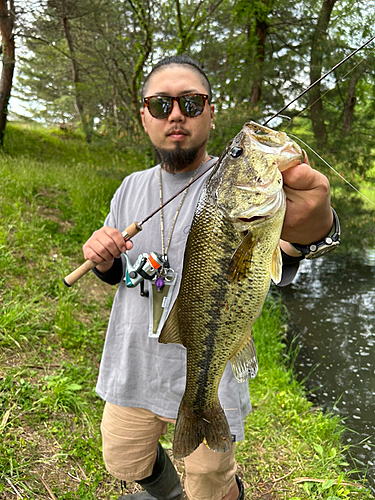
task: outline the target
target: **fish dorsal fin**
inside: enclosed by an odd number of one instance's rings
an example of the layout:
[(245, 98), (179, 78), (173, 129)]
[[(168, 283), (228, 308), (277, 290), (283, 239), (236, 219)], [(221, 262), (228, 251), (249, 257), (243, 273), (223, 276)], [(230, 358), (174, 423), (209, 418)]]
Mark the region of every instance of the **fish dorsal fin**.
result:
[(159, 339), (159, 343), (163, 343), (166, 344), (171, 343), (184, 344), (181, 338), (179, 329), (178, 314), (178, 298), (177, 298), (170, 312), (165, 324), (162, 329)]
[(246, 381), (249, 377), (253, 379), (256, 375), (258, 370), (258, 364), (257, 359), (256, 350), (252, 333), (246, 337), (245, 341), (240, 348), (236, 353), (230, 360), (233, 372), (237, 381), (241, 383)]
[(235, 251), (231, 259), (229, 270), (229, 278), (232, 283), (236, 284), (246, 277), (250, 270), (250, 266), (255, 245), (256, 241), (251, 233), (248, 233), (243, 239), (240, 244)]
[(277, 284), (281, 281), (282, 275), (282, 266), (283, 268), (281, 251), (279, 246), (278, 244), (272, 256), (271, 273), (271, 277), (274, 283)]

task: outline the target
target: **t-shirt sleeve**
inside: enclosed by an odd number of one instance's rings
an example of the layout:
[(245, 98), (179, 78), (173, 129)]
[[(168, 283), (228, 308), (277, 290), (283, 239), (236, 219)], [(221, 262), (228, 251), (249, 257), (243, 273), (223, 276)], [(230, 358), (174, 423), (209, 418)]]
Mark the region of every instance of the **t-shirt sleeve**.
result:
[(114, 259), (114, 263), (110, 270), (105, 273), (100, 273), (95, 267), (93, 270), (94, 274), (100, 279), (106, 283), (111, 284), (109, 285), (114, 285), (118, 284), (121, 280), (123, 275), (123, 265), (121, 257)]
[(296, 257), (290, 256), (281, 250), (283, 264), (282, 275), (281, 281), (276, 286), (286, 286), (290, 284), (294, 279), (296, 275), (299, 268), (299, 264), (303, 257)]

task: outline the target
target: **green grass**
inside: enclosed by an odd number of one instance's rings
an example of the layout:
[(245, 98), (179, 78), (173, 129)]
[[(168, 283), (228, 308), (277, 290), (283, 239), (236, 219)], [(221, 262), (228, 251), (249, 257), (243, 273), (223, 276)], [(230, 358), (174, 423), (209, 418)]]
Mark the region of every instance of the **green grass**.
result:
[[(68, 290), (60, 280), (82, 261), (81, 246), (94, 229), (100, 226), (108, 210), (111, 197), (124, 176), (132, 171), (149, 166), (149, 158), (133, 149), (118, 150), (110, 141), (101, 140), (88, 147), (80, 135), (18, 124), (8, 126), (4, 151), (0, 156), (0, 345), (0, 498), (48, 499), (54, 496), (60, 500), (75, 499), (116, 499), (120, 492), (119, 483), (106, 473), (101, 456), (100, 422), (103, 404), (94, 391), (104, 337), (114, 290), (100, 282), (90, 273)], [(303, 389), (294, 379), (283, 340), (286, 329), (286, 315), (277, 299), (270, 300), (255, 328), (260, 364), (259, 376), (249, 383), (254, 410), (246, 421), (246, 441), (239, 443), (237, 449), (238, 471), (246, 486), (249, 499), (373, 499), (367, 489), (345, 484), (357, 482), (345, 461), (346, 451), (340, 440), (343, 429), (337, 418), (312, 407), (305, 397)], [(170, 449), (174, 430), (171, 425), (162, 443)], [(178, 470), (183, 475), (183, 467), (178, 463)]]

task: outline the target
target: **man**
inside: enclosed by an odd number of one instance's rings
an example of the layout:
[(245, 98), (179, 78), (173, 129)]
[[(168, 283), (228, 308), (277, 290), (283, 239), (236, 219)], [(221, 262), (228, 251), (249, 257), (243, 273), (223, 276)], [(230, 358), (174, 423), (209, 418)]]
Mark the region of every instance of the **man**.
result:
[[(146, 491), (120, 498), (177, 500), (184, 497), (176, 471), (158, 441), (168, 422), (174, 422), (185, 385), (185, 349), (178, 344), (158, 344), (157, 335), (164, 321), (158, 292), (172, 304), (177, 295), (182, 271), (184, 249), (195, 206), (207, 174), (200, 178), (185, 192), (163, 209), (161, 218), (154, 216), (132, 242), (124, 242), (120, 232), (133, 221), (142, 219), (217, 160), (207, 155), (206, 148), (213, 121), (214, 107), (211, 103), (211, 88), (206, 76), (192, 59), (181, 56), (161, 60), (147, 77), (142, 90), (143, 107), (141, 113), (143, 126), (161, 159), (161, 165), (145, 171), (135, 173), (126, 178), (112, 200), (110, 213), (103, 228), (95, 232), (83, 247), (84, 257), (98, 263), (95, 273), (106, 282), (119, 285), (113, 305), (98, 379), (97, 392), (106, 402), (101, 429), (103, 438), (103, 454), (107, 470), (118, 479), (138, 482)], [(328, 179), (304, 163), (283, 173), (287, 203), (287, 209), (281, 243), (289, 276), (283, 276), (284, 285), (292, 280), (297, 268), (305, 247), (293, 248), (287, 241), (305, 245), (324, 239), (330, 232), (333, 225)], [(185, 490), (190, 500), (235, 500), (244, 498), (243, 485), (235, 473), (234, 447), (226, 453), (212, 451), (202, 445), (185, 459)], [(251, 408), (247, 383), (238, 385), (228, 365), (218, 391), (220, 401), (226, 413), (234, 441), (244, 439), (243, 420)], [(163, 256), (159, 284), (147, 280), (147, 289), (140, 294), (140, 286), (131, 287), (132, 265), (140, 254), (156, 252)], [(128, 272), (124, 283), (125, 268)], [(177, 286), (170, 286), (168, 279)]]

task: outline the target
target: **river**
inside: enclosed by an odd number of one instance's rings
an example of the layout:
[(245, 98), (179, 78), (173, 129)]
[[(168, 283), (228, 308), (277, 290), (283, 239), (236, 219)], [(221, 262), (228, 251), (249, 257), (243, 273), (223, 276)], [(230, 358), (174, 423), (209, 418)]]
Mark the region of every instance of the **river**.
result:
[(304, 261), (293, 284), (282, 289), (282, 299), (290, 314), (290, 326), (289, 335), (300, 349), (295, 365), (296, 374), (300, 380), (306, 379), (305, 385), (309, 393), (308, 397), (316, 404), (339, 415), (346, 427), (352, 430), (344, 433), (344, 443), (350, 444), (348, 461), (362, 469), (367, 468), (367, 478), (371, 487), (375, 491), (375, 309), (375, 249), (366, 252), (360, 257), (346, 256), (338, 253), (325, 256), (314, 261)]

